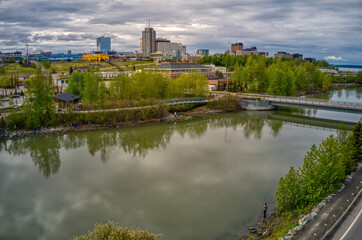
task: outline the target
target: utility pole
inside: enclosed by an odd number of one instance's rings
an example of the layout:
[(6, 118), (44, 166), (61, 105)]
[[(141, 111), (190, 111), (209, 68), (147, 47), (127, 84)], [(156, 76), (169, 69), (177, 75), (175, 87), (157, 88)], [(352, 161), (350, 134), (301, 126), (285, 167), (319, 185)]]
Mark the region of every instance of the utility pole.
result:
[(26, 45), (27, 54), (26, 52), (27, 57), (27, 65), (29, 65), (29, 59), (28, 48), (29, 44), (26, 44)]

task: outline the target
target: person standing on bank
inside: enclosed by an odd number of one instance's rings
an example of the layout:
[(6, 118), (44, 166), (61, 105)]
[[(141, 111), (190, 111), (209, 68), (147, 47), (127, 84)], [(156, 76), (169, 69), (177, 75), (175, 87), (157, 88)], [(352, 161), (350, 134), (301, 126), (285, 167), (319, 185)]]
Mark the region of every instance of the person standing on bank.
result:
[(265, 201), (264, 203), (264, 207), (263, 205), (264, 210), (264, 214), (263, 218), (266, 218), (267, 209), (268, 207)]

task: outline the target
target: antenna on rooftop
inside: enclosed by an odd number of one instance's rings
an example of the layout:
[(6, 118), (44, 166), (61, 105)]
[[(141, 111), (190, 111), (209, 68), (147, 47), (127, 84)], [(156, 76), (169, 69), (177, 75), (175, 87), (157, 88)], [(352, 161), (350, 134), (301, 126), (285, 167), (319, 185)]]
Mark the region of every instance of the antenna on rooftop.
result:
[(148, 26), (150, 29), (150, 19), (148, 19), (149, 21), (149, 26)]

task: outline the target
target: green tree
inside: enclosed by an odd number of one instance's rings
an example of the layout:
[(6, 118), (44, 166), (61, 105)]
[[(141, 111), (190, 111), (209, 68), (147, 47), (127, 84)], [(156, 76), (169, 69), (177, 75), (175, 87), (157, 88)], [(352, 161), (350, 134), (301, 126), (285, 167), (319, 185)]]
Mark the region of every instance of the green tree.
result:
[(308, 90), (307, 73), (307, 72), (303, 66), (298, 66), (294, 69), (295, 75), (295, 82), (297, 90), (307, 91)]
[(88, 73), (85, 75), (84, 82), (84, 89), (82, 94), (84, 103), (88, 103), (95, 102), (98, 98), (99, 80), (97, 76), (93, 73)]
[(352, 158), (355, 164), (356, 164), (362, 161), (362, 125), (360, 120), (355, 126), (352, 131), (350, 145), (351, 143), (350, 147), (352, 148)]
[(332, 84), (333, 78), (331, 75), (326, 73), (327, 74), (324, 74), (322, 82), (322, 87), (324, 91), (325, 91), (329, 90)]
[(34, 77), (30, 78), (28, 82), (28, 86), (27, 99), (25, 107), (25, 111), (27, 115), (27, 127), (37, 126), (46, 124), (53, 118), (55, 106), (54, 107), (53, 101), (54, 87), (51, 75), (48, 73), (43, 73), (39, 68)]
[(356, 76), (356, 82), (358, 83), (362, 83), (362, 71), (358, 71), (357, 75)]
[(65, 92), (76, 95), (78, 95), (82, 96), (82, 95), (84, 88), (84, 79), (86, 74), (82, 73), (79, 73), (77, 70), (75, 73), (74, 71), (68, 80), (68, 86)]
[(300, 170), (303, 181), (302, 185), (303, 185), (306, 203), (314, 203), (320, 200), (327, 195), (336, 190), (340, 187), (342, 181), (345, 177), (345, 172), (342, 160), (341, 148), (337, 139), (331, 134), (327, 139), (323, 140), (321, 144), (317, 147), (314, 144), (311, 149), (304, 158), (304, 163)]
[(51, 62), (50, 61), (42, 60), (44, 61), (40, 62), (43, 67), (47, 69), (49, 69), (51, 65)]
[(296, 170), (292, 166), (289, 171), (285, 176), (280, 178), (278, 188), (275, 194), (275, 198), (277, 202), (277, 208), (281, 211), (287, 211), (294, 210), (300, 207), (303, 203), (301, 205), (301, 201), (303, 197), (303, 193), (302, 188), (300, 175), (298, 170)]

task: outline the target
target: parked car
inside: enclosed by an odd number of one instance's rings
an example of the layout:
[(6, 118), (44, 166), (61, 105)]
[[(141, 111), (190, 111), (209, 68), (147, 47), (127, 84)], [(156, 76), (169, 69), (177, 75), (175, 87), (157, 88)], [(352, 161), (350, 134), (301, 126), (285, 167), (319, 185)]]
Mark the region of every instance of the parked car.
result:
[(3, 101), (10, 101), (10, 98), (8, 97), (6, 97), (1, 100)]
[(16, 94), (11, 97), (13, 98), (19, 98), (20, 96)]

